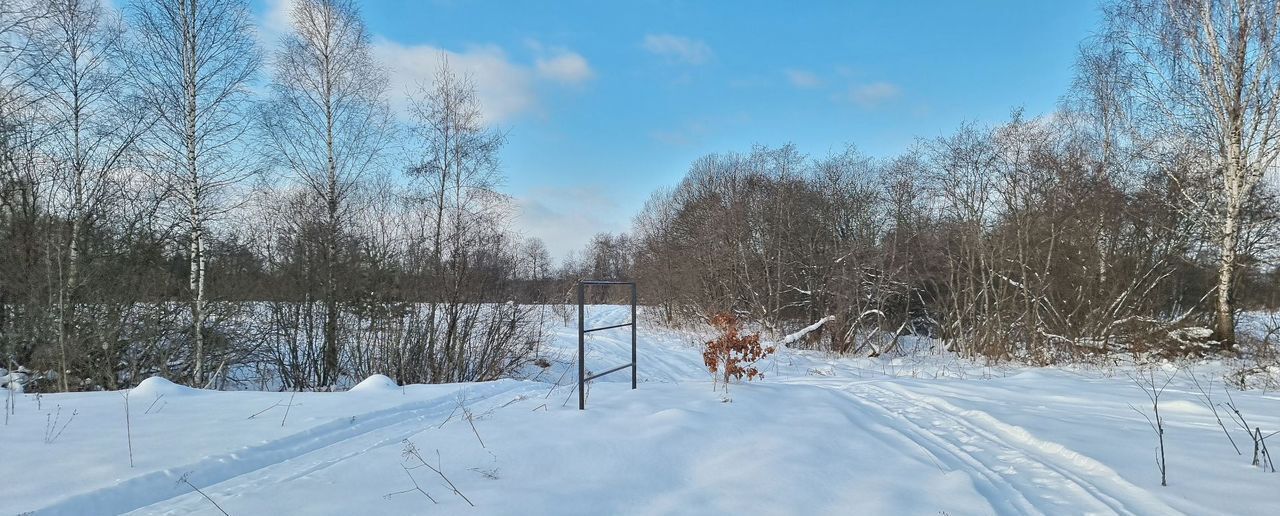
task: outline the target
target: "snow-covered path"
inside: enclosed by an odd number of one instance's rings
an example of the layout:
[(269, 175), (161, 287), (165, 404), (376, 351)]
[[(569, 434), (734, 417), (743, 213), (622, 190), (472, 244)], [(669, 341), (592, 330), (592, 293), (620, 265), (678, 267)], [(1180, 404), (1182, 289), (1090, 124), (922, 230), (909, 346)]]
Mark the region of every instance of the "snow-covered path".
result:
[[(632, 392), (625, 370), (592, 385), (586, 412), (576, 410), (570, 369), (577, 338), (573, 324), (555, 330), (551, 343), (552, 368), (529, 372), (528, 379), (477, 384), (397, 387), (375, 379), (347, 393), (201, 392), (151, 380), (131, 393), (134, 467), (130, 468), (120, 393), (80, 393), (23, 400), (10, 425), (0, 429), (0, 453), (12, 473), (0, 481), (0, 513), (73, 514), (220, 514), (218, 507), (230, 514), (963, 514), (1265, 514), (1280, 508), (1280, 474), (1264, 473), (1234, 452), (1209, 409), (1199, 403), (1186, 381), (1174, 380), (1164, 401), (1171, 486), (1162, 489), (1154, 464), (1154, 435), (1130, 405), (1141, 406), (1144, 394), (1117, 371), (987, 368), (943, 356), (886, 360), (836, 358), (785, 349), (762, 365), (766, 380), (731, 387), (728, 396), (714, 391), (695, 345), (702, 334), (645, 327), (641, 333), (640, 388)], [(1232, 393), (1252, 425), (1280, 430), (1280, 395), (1256, 392)], [(588, 367), (598, 371), (629, 360), (629, 335), (594, 334), (589, 344)], [(64, 433), (46, 444), (46, 431), (56, 406), (77, 414)], [(476, 507), (454, 494), (442, 478), (403, 456), (409, 442)], [(588, 325), (625, 322), (623, 309), (596, 306)], [(413, 489), (416, 481), (438, 504)]]
[(959, 410), (943, 401), (918, 394), (895, 385), (878, 386), (868, 382), (851, 385), (849, 391), (852, 401), (893, 414), (893, 426), (948, 469), (970, 475), (987, 501), (992, 501), (997, 512), (1009, 514), (1169, 514), (1177, 512), (1153, 496), (1126, 481), (1105, 465), (1055, 443), (1040, 440), (1019, 428), (1013, 427), (983, 412)]

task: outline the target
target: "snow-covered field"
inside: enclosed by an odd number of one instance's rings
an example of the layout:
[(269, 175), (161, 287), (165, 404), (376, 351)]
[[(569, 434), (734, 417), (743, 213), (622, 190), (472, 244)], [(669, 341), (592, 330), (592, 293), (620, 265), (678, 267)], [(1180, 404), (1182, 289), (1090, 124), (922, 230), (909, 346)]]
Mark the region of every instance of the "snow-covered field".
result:
[[(273, 514), (1083, 514), (1280, 514), (1280, 476), (1250, 465), (1252, 442), (1221, 413), (1243, 455), (1238, 455), (1190, 379), (1213, 380), (1213, 401), (1225, 403), (1222, 363), (1182, 366), (1161, 398), (1170, 486), (1162, 488), (1156, 466), (1156, 436), (1138, 410), (1151, 405), (1130, 376), (1143, 373), (1132, 366), (1056, 369), (982, 366), (936, 352), (895, 359), (850, 359), (784, 349), (762, 364), (765, 379), (715, 393), (695, 343), (704, 336), (646, 325), (640, 328), (640, 388), (632, 392), (626, 370), (604, 377), (589, 388), (588, 411), (578, 411), (572, 387), (576, 321), (556, 329), (548, 350), (553, 366), (529, 372), (527, 379), (462, 385), (402, 386), (377, 376), (344, 393), (217, 392), (193, 390), (151, 378), (128, 394), (117, 392), (23, 396), (0, 435), (0, 513), (73, 514)], [(1280, 430), (1280, 394), (1254, 390), (1230, 395), (1245, 417), (1265, 433)], [(629, 361), (628, 329), (592, 334), (588, 368), (598, 371)], [(628, 314), (622, 307), (592, 307), (588, 326), (625, 322)], [(1153, 371), (1157, 381), (1176, 371), (1169, 364)]]

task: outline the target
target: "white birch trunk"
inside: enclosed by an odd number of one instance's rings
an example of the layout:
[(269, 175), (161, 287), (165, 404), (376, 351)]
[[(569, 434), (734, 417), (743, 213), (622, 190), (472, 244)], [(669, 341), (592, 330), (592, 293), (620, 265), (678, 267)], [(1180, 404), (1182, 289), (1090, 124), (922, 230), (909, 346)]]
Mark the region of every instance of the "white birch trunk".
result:
[(190, 275), (189, 284), (191, 299), (192, 331), (194, 350), (194, 360), (193, 379), (194, 385), (203, 385), (204, 367), (203, 325), (205, 313), (205, 271), (204, 246), (201, 180), (198, 164), (197, 113), (197, 75), (196, 0), (182, 0), (182, 18), (184, 109), (187, 185), (186, 198), (189, 210), (188, 226)]

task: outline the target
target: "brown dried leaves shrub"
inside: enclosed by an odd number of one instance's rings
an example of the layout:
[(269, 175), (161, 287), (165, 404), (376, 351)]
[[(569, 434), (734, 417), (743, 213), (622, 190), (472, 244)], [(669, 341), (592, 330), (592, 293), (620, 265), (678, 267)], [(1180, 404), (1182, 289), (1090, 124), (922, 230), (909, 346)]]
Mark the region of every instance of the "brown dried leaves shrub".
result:
[(757, 362), (775, 351), (774, 347), (761, 345), (759, 334), (744, 334), (739, 320), (731, 314), (719, 313), (709, 320), (719, 333), (718, 337), (705, 343), (703, 358), (708, 370), (727, 385), (733, 379), (741, 381), (744, 377), (749, 381), (758, 378), (763, 378), (763, 374), (754, 366)]

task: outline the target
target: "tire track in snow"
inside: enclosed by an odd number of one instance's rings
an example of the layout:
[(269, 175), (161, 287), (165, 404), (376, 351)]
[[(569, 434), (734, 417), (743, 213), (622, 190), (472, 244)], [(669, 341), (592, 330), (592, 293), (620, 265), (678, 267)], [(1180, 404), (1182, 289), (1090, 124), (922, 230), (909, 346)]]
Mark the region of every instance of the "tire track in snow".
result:
[[(988, 486), (983, 493), (999, 509), (1018, 514), (1175, 514), (1179, 512), (1138, 487), (1126, 481), (1107, 466), (1056, 443), (1040, 440), (1023, 429), (1000, 421), (985, 412), (962, 410), (940, 399), (915, 393), (896, 385), (879, 386), (868, 383), (855, 383), (840, 388), (858, 401), (894, 415), (904, 426), (903, 430), (921, 438), (917, 443), (935, 455), (941, 454), (953, 459), (943, 461)], [(1009, 501), (991, 499), (991, 494), (1008, 495), (1011, 490), (1015, 496)]]
[(465, 390), (469, 396), (479, 394), (471, 402), (488, 399), (528, 387), (514, 382), (501, 382), (485, 386), (482, 390), (466, 387), (441, 396), (357, 415), (354, 423), (344, 417), (265, 443), (203, 458), (181, 466), (151, 472), (123, 480), (114, 485), (77, 494), (35, 511), (39, 515), (123, 514), (190, 494), (188, 490), (179, 490), (175, 487), (184, 473), (192, 473), (191, 481), (202, 489), (282, 463), (286, 463), (310, 453), (354, 440), (375, 432), (406, 423), (420, 424), (423, 418), (441, 413), (457, 404), (454, 395)]

